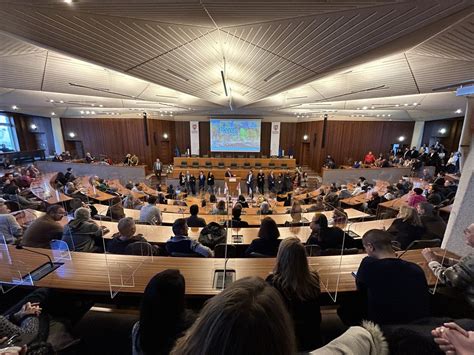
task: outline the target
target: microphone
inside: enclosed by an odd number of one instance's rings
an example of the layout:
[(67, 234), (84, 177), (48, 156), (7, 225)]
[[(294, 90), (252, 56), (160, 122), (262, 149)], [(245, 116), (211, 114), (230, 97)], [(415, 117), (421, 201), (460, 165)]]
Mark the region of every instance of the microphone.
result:
[(64, 264), (60, 262), (53, 262), (50, 256), (44, 253), (34, 250), (30, 249), (18, 244), (15, 248), (19, 250), (24, 250), (33, 253), (41, 255), (47, 258), (48, 262), (41, 265), (29, 273), (33, 281), (38, 281), (40, 280), (58, 268)]
[(27, 248), (19, 244), (17, 244), (16, 247), (16, 249), (21, 250), (25, 250), (30, 252), (33, 253), (41, 255), (47, 258), (48, 258), (50, 266), (54, 266), (54, 264), (52, 260), (49, 255)]

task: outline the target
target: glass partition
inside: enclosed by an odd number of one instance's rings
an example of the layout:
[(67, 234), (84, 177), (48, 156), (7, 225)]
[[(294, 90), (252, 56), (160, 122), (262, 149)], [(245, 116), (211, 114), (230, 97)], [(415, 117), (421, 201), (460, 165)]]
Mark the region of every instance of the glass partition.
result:
[(18, 286), (33, 286), (34, 284), (28, 266), (15, 255), (15, 249), (13, 245), (8, 245), (3, 234), (0, 234), (0, 291), (4, 294), (9, 292)]

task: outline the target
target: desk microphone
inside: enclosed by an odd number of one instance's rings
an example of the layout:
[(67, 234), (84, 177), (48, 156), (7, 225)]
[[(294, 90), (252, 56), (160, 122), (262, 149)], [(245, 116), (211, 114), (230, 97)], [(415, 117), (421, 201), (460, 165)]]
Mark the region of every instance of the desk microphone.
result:
[(49, 264), (52, 266), (54, 266), (54, 264), (52, 260), (49, 255), (27, 248), (19, 244), (17, 246), (16, 244), (16, 249), (29, 251), (29, 252), (41, 255), (45, 257), (49, 260)]
[(23, 247), (23, 246), (18, 244), (17, 246), (16, 244), (16, 249), (23, 250), (25, 250), (29, 252), (41, 255), (47, 258), (49, 262), (43, 264), (38, 267), (29, 273), (31, 275), (31, 279), (34, 281), (38, 281), (52, 272), (64, 264), (65, 263), (57, 262), (53, 262), (49, 255), (27, 248)]

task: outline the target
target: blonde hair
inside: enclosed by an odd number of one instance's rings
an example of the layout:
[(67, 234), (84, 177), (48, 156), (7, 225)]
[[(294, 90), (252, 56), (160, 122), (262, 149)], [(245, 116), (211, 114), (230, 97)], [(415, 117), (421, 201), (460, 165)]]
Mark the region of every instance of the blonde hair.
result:
[(298, 238), (294, 237), (284, 238), (280, 244), (277, 255), (276, 264), (274, 269), (273, 282), (276, 287), (280, 290), (285, 297), (291, 299), (308, 300), (318, 298), (320, 294), (319, 276), (317, 272), (310, 271), (304, 247)]
[(401, 205), (399, 213), (397, 217), (401, 219), (405, 222), (407, 222), (415, 226), (421, 226), (422, 224), (418, 214), (416, 210), (412, 207), (405, 205)]

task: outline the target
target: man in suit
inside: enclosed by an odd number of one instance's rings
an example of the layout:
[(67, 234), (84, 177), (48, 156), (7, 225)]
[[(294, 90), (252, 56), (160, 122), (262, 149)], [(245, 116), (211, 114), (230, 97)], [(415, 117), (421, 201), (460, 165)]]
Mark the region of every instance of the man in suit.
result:
[(225, 177), (232, 177), (233, 175), (230, 169), (231, 168), (227, 168), (226, 172), (225, 173)]
[(265, 175), (261, 169), (257, 175), (257, 185), (259, 193), (264, 194), (264, 193)]
[(254, 178), (252, 169), (251, 168), (248, 174), (247, 173), (246, 182), (248, 195), (253, 198), (253, 190), (254, 190), (253, 186), (254, 182)]
[(191, 190), (191, 175), (189, 171), (189, 170), (186, 171), (185, 180), (185, 187), (187, 192), (189, 193)]
[(159, 158), (158, 157), (154, 163), (153, 167), (154, 173), (158, 180), (159, 181), (161, 182), (162, 164)]
[(206, 176), (204, 175), (203, 171), (200, 171), (200, 173), (198, 179), (199, 192), (203, 192), (205, 189), (206, 180)]

